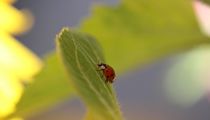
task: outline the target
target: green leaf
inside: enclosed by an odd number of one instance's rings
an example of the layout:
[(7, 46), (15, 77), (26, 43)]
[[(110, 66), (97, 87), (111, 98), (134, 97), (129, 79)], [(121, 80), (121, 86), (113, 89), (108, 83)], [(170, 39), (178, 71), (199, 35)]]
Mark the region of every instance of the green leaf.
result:
[(82, 23), (81, 27), (82, 31), (88, 33), (92, 35), (98, 39), (104, 49), (105, 55), (107, 58), (107, 62), (113, 65), (114, 68), (119, 72), (125, 71), (134, 67), (138, 65), (142, 65), (174, 53), (180, 52), (201, 44), (205, 43), (210, 42), (210, 39), (205, 36), (201, 33), (196, 20), (194, 14), (192, 6), (192, 0), (127, 0), (123, 0), (120, 5), (112, 6), (95, 6), (93, 10), (93, 14)]
[(100, 71), (98, 70), (97, 65), (98, 63), (103, 62), (104, 64), (104, 60), (101, 48), (95, 39), (90, 36), (73, 31), (68, 30), (70, 29), (64, 28), (61, 32), (57, 38), (57, 49), (63, 61), (65, 67), (67, 71), (72, 77), (72, 82), (78, 94), (86, 104), (88, 109), (88, 114), (86, 119), (99, 120), (122, 120), (121, 115), (119, 107), (111, 84), (106, 84), (105, 79)]
[(61, 68), (61, 62), (60, 64), (57, 57), (55, 54), (51, 54), (46, 57), (45, 61), (45, 65), (43, 69), (40, 74), (36, 77), (33, 83), (27, 86), (21, 100), (17, 106), (17, 110), (15, 114), (16, 116), (27, 117), (34, 115), (45, 110), (51, 106), (55, 105), (55, 104), (65, 100), (66, 99), (70, 98), (71, 95), (73, 90), (71, 85), (69, 79), (67, 79), (64, 69)]

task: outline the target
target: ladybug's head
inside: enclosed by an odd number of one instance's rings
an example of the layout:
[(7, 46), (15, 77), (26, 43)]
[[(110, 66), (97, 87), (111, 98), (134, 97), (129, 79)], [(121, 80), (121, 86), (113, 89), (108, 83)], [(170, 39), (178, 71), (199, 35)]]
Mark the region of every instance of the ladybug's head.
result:
[(103, 63), (99, 63), (101, 64), (98, 64), (98, 67), (102, 70), (106, 69), (107, 67), (107, 65)]

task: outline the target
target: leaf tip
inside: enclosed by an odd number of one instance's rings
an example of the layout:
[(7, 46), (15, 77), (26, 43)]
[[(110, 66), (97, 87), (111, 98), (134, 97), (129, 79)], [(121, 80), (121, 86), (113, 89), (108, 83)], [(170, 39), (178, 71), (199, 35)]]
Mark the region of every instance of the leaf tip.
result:
[(71, 30), (67, 27), (63, 27), (60, 32), (56, 35), (56, 41), (58, 42), (63, 39), (60, 38), (67, 32), (69, 33), (70, 31)]

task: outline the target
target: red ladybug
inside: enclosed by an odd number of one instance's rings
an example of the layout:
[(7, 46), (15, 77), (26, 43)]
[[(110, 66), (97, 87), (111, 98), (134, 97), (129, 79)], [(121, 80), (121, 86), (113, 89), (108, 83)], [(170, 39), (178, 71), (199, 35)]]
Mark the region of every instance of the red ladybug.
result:
[(110, 66), (106, 64), (102, 63), (100, 64), (98, 64), (99, 69), (102, 70), (103, 73), (106, 79), (105, 83), (106, 82), (107, 83), (108, 82), (113, 83), (114, 81), (115, 76), (115, 72), (113, 68)]

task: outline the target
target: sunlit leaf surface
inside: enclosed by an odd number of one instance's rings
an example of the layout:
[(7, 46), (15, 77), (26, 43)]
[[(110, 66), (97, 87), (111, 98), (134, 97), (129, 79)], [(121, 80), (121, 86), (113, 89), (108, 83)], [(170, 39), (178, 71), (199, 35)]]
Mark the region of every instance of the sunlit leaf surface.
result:
[(107, 61), (115, 67), (117, 71), (125, 71), (135, 66), (145, 64), (167, 55), (185, 50), (194, 46), (202, 43), (209, 42), (210, 40), (201, 33), (194, 15), (193, 10), (192, 4), (192, 0), (172, 0), (174, 1), (166, 0), (122, 0), (120, 5), (112, 6), (94, 6), (93, 13), (90, 17), (85, 20), (81, 26), (82, 30), (96, 37), (102, 45), (104, 49), (105, 55), (107, 57)]
[(115, 93), (113, 91), (111, 84), (105, 83), (105, 79), (99, 70), (98, 72), (97, 64), (100, 62), (104, 62), (103, 56), (100, 45), (98, 44), (96, 40), (89, 36), (73, 31), (69, 31), (71, 30), (67, 29), (63, 29), (57, 38), (57, 48), (63, 61), (65, 67), (67, 71), (72, 77), (72, 82), (75, 87), (78, 94), (86, 104), (88, 109), (88, 114), (86, 119), (99, 120), (122, 120), (121, 115), (118, 104), (115, 97)]

